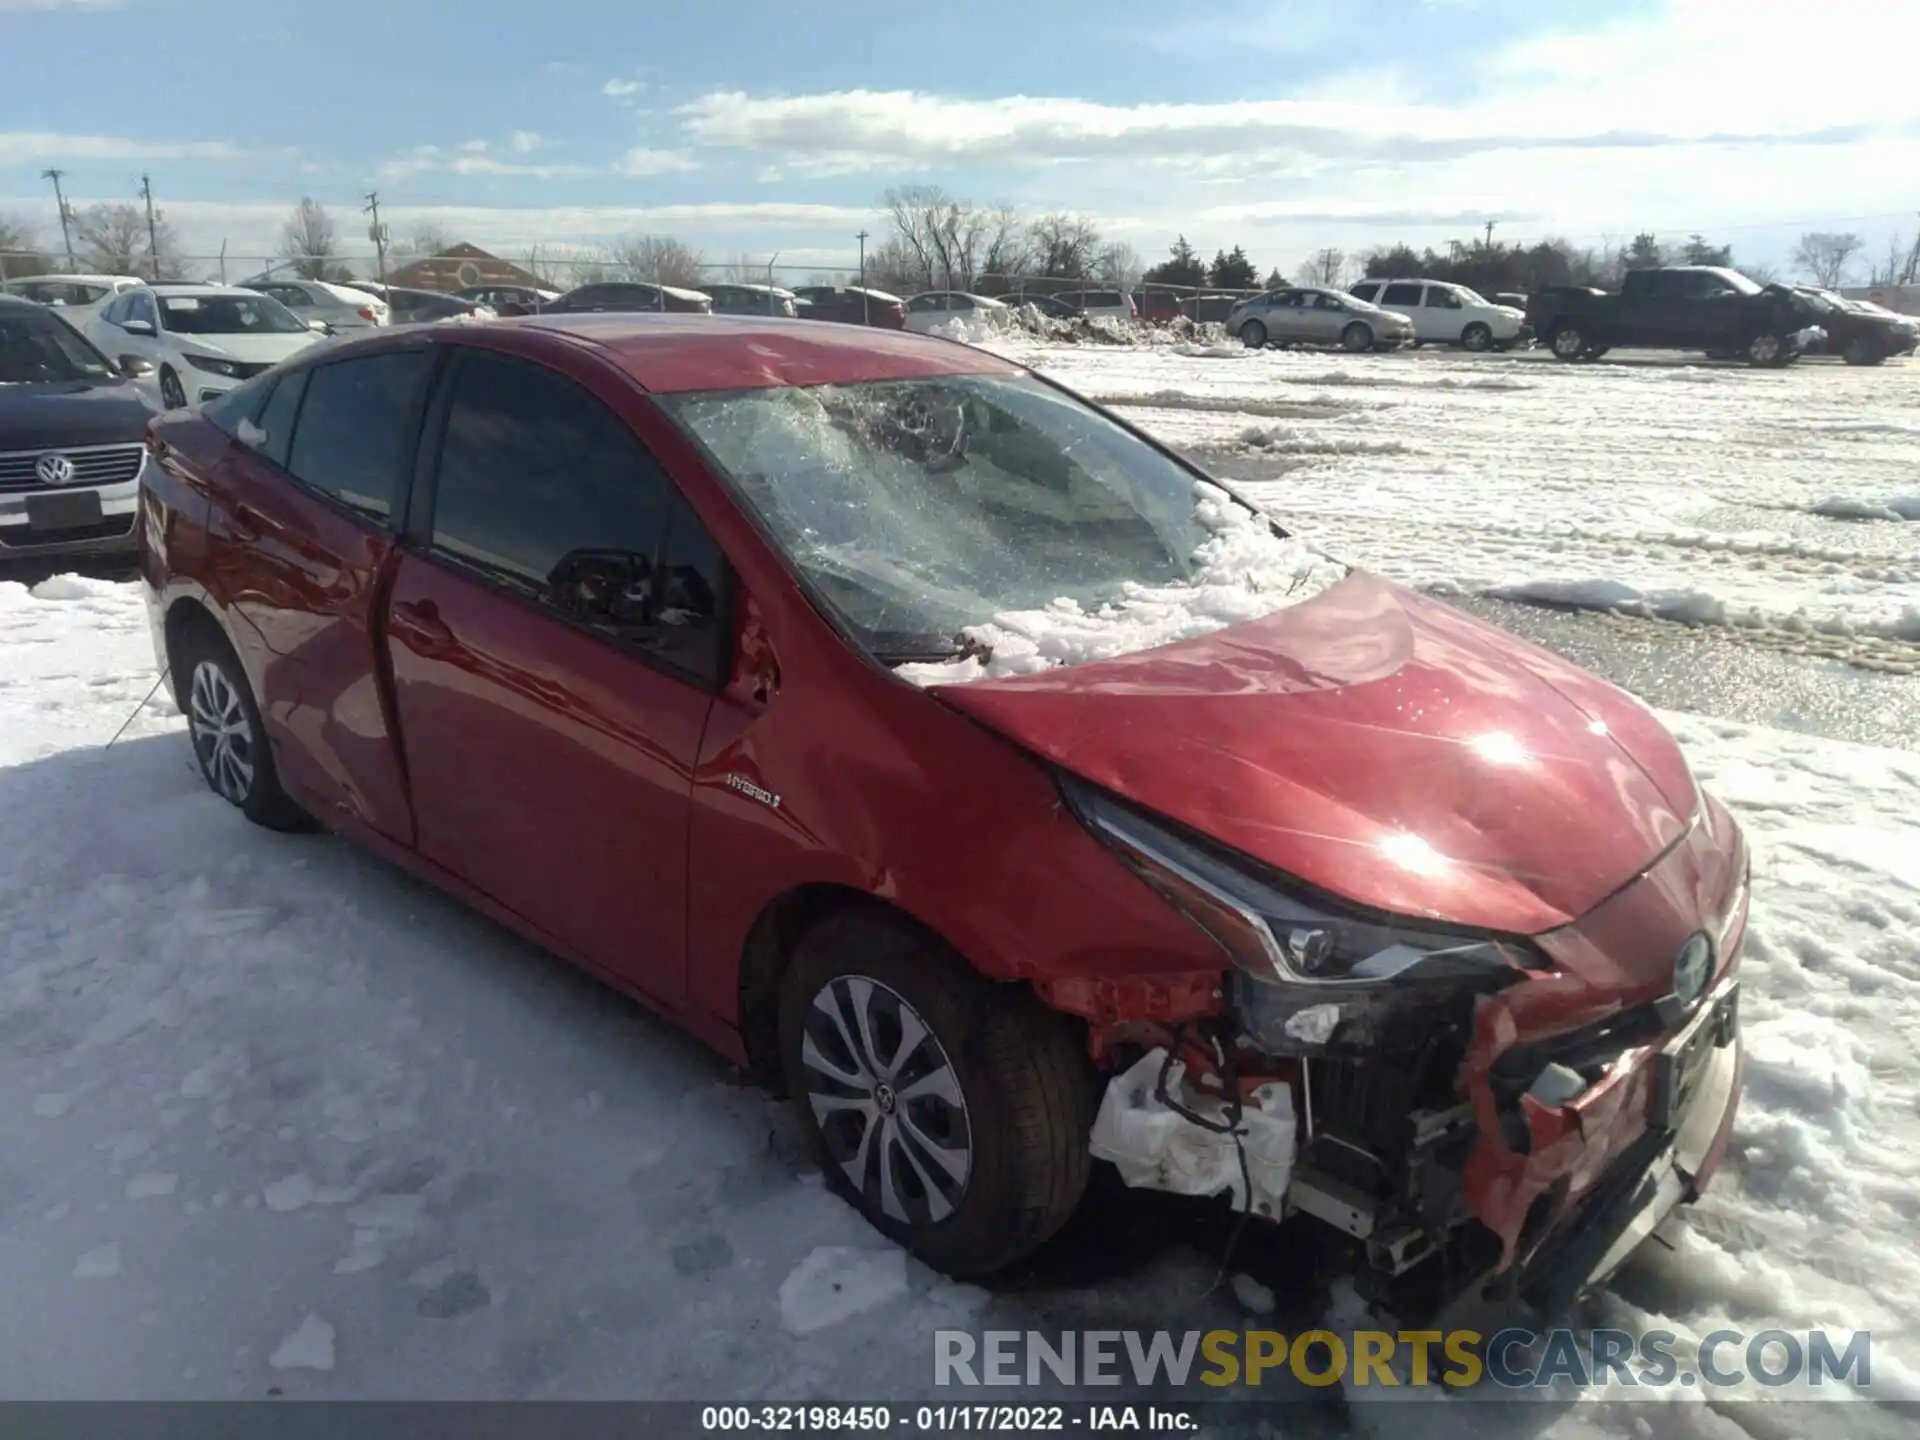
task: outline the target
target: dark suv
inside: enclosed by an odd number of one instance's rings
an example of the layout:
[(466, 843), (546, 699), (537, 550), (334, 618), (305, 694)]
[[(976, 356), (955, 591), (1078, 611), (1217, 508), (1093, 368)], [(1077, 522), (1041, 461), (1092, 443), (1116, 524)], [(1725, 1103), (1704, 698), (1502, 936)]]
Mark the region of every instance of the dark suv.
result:
[(0, 295), (0, 559), (134, 550), (138, 481), (146, 459), (144, 428), (156, 411), (131, 380), (133, 366), (151, 372), (145, 361), (134, 361), (125, 374), (54, 312), (25, 300)]

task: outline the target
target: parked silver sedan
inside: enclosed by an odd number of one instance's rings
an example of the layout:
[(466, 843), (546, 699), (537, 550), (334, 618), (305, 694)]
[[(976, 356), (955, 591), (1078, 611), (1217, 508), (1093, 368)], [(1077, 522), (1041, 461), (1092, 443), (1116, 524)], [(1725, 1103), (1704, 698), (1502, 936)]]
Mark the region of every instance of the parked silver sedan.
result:
[(386, 301), (378, 296), (343, 284), (299, 279), (245, 281), (244, 287), (272, 296), (302, 320), (325, 322), (330, 334), (384, 326), (390, 323), (390, 309)]
[(1383, 309), (1349, 294), (1314, 286), (1285, 287), (1238, 301), (1225, 321), (1228, 332), (1253, 349), (1271, 342), (1337, 345), (1356, 354), (1370, 349), (1389, 350), (1414, 340), (1413, 324), (1405, 315)]

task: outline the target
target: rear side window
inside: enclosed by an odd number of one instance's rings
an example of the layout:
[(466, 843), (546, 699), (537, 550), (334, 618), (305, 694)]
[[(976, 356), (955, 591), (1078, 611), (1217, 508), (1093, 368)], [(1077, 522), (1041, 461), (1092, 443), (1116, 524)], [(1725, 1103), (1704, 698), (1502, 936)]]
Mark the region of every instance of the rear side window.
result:
[(1416, 284), (1390, 284), (1386, 288), (1380, 303), (1387, 306), (1417, 306), (1421, 304), (1422, 287)]
[(279, 376), (270, 372), (245, 381), (234, 389), (204, 402), (201, 407), (202, 416), (228, 435), (258, 450), (262, 434), (257, 424), (259, 413), (276, 387)]
[(571, 379), (530, 364), (470, 352), (454, 378), (435, 486), (431, 537), (434, 550), (483, 569), (543, 606), (706, 681), (716, 675), (722, 567), (718, 551), (660, 467), (619, 417)]
[(1371, 282), (1354, 285), (1350, 290), (1350, 293), (1361, 299), (1372, 302), (1380, 289), (1381, 285)]
[(253, 419), (252, 429), (242, 437), (259, 453), (283, 468), (287, 468), (294, 425), (307, 384), (309, 371), (299, 370), (281, 377), (264, 407)]
[(383, 519), (390, 515), (400, 490), (402, 468), (410, 455), (411, 419), (431, 359), (425, 349), (389, 352), (313, 367), (295, 425), (287, 468), (303, 483), (370, 517)]

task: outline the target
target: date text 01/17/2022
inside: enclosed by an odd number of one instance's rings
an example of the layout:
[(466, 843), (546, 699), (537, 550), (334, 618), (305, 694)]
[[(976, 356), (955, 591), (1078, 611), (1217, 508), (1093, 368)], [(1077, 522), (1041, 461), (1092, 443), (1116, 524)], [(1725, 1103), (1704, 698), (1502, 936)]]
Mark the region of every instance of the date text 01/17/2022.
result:
[(724, 1433), (881, 1433), (904, 1429), (919, 1433), (1129, 1432), (1147, 1434), (1179, 1434), (1198, 1430), (1200, 1421), (1188, 1411), (1151, 1406), (1115, 1405), (1036, 1405), (944, 1404), (895, 1409), (885, 1405), (777, 1405), (704, 1407), (701, 1413), (701, 1430)]

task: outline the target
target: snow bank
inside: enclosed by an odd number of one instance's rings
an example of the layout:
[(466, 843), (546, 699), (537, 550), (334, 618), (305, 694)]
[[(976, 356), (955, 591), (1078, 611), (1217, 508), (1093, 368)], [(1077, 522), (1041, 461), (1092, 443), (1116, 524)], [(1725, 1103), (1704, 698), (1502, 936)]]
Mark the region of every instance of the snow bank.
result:
[(1414, 446), (1402, 439), (1341, 433), (1321, 427), (1317, 428), (1275, 425), (1255, 425), (1244, 428), (1235, 438), (1237, 444), (1251, 450), (1307, 455), (1395, 455), (1416, 453)]
[(1873, 501), (1834, 493), (1808, 506), (1809, 513), (1837, 519), (1898, 521), (1920, 520), (1920, 495), (1894, 497), (1885, 501)]
[(1218, 488), (1203, 482), (1195, 485), (1196, 517), (1209, 534), (1194, 554), (1195, 575), (1190, 583), (1158, 586), (1130, 585), (1117, 600), (1091, 611), (1066, 597), (1041, 610), (1005, 612), (963, 633), (986, 652), (950, 661), (908, 664), (897, 668), (900, 675), (926, 687), (1034, 673), (1057, 666), (1079, 664), (1166, 645), (1251, 620), (1312, 598), (1345, 575), (1346, 568), (1296, 538), (1278, 536), (1266, 518), (1248, 511)]

